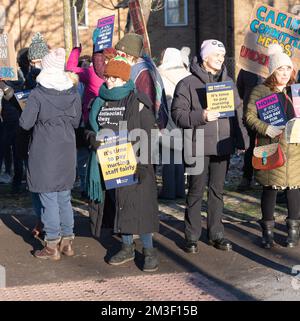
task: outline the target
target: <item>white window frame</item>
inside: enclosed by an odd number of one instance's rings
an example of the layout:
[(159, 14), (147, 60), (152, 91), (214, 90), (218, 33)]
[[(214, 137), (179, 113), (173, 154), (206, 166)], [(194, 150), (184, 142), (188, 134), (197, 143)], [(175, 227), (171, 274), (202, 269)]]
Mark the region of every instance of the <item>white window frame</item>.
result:
[(84, 17), (85, 17), (84, 21), (84, 25), (78, 25), (78, 29), (87, 29), (89, 28), (88, 9), (88, 0), (86, 0), (85, 3), (85, 10), (84, 8), (85, 13)]
[(188, 24), (188, 0), (183, 0), (184, 2), (184, 22), (182, 23), (170, 23), (168, 20), (168, 0), (165, 0), (164, 7), (165, 27), (170, 27), (187, 26)]

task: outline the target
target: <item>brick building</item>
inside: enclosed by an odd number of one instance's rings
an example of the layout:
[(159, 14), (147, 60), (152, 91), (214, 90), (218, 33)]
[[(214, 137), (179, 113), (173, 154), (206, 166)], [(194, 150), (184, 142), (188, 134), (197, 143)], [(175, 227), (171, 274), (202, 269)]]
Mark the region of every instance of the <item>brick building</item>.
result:
[[(190, 46), (193, 55), (198, 51), (202, 41), (209, 38), (216, 38), (222, 41), (226, 45), (228, 57), (227, 64), (231, 75), (237, 72), (235, 61), (239, 54), (240, 49), (255, 0), (165, 0), (163, 9), (151, 13), (148, 23), (148, 30), (152, 51), (152, 55), (158, 57), (161, 51), (167, 47), (175, 47)], [(51, 47), (64, 46), (63, 21), (63, 0), (49, 0), (45, 1), (33, 0), (1, 0), (6, 10), (6, 23), (5, 30), (14, 32), (17, 50), (28, 45), (34, 32), (40, 31)], [(116, 19), (114, 40), (117, 41), (122, 36), (125, 29), (127, 14), (126, 4), (129, 0), (86, 0), (85, 15), (80, 28), (80, 39), (83, 44), (83, 53), (87, 54), (91, 52), (91, 38), (98, 19), (105, 16), (116, 14)], [(300, 10), (300, 0), (260, 0), (259, 2), (274, 6), (279, 9), (291, 12), (295, 10), (296, 15)], [(115, 7), (119, 4), (124, 5), (117, 9), (113, 9), (112, 3)]]

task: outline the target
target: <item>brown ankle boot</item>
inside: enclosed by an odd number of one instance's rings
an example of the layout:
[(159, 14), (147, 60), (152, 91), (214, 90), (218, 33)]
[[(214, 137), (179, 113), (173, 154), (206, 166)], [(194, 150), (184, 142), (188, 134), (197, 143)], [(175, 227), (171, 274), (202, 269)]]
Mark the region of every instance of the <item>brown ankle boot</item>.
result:
[(74, 236), (64, 236), (66, 237), (62, 237), (59, 248), (59, 251), (63, 254), (67, 256), (74, 256), (74, 250), (72, 249), (72, 245), (74, 238)]
[(41, 250), (36, 251), (33, 255), (37, 258), (44, 259), (48, 259), (53, 260), (55, 261), (60, 259), (60, 255), (59, 248), (60, 239), (55, 239), (57, 240), (49, 240), (45, 241), (45, 247)]

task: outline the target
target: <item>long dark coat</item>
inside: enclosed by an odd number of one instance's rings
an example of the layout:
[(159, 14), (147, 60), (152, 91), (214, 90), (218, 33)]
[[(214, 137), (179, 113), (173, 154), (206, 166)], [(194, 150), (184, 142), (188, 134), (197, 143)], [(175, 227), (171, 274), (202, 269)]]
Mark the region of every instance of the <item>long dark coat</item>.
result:
[(61, 91), (46, 88), (39, 85), (31, 92), (25, 108), (20, 118), (19, 124), (25, 130), (29, 130), (33, 128), (32, 140), (29, 147), (28, 158), (27, 183), (30, 191), (39, 193), (46, 192), (57, 192), (71, 189), (74, 183), (76, 176), (76, 149), (74, 128), (78, 127), (81, 116), (81, 99), (75, 87), (67, 90)]

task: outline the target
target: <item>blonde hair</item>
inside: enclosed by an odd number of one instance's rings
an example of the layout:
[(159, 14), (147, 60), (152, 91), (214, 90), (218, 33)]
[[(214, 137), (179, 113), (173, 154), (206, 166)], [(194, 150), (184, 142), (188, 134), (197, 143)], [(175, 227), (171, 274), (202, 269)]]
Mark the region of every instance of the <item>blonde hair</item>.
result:
[(79, 82), (79, 76), (76, 74), (70, 71), (66, 71), (66, 73), (67, 75), (75, 86), (78, 86)]

